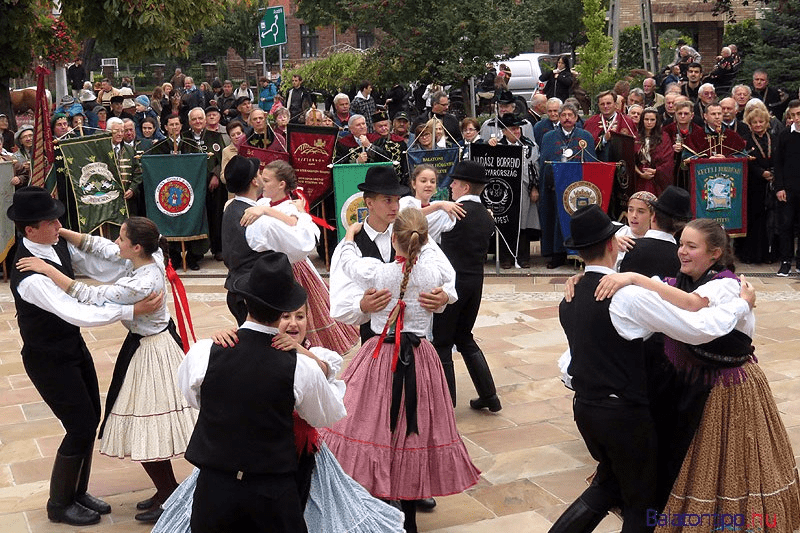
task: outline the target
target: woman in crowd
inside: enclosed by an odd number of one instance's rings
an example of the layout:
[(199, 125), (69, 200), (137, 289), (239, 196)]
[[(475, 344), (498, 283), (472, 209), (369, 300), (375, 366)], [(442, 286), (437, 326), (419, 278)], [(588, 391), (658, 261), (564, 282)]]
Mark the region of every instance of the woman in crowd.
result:
[(239, 87), (234, 92), (234, 97), (237, 99), (244, 96), (248, 98), (252, 101), (254, 101), (254, 97), (252, 92), (249, 86), (249, 84), (246, 80), (241, 82)]
[(286, 150), (286, 128), (290, 119), (290, 113), (288, 109), (284, 107), (280, 107), (274, 112), (275, 122), (275, 126), (273, 129), (276, 138), (276, 142)]
[[(117, 357), (105, 408), (105, 417), (99, 431), (101, 442), (100, 453), (111, 457), (128, 458), (141, 464), (158, 491), (153, 497), (138, 504), (137, 508), (143, 511), (134, 517), (141, 522), (156, 522), (162, 511), (161, 506), (178, 485), (170, 460), (183, 454), (193, 431), (197, 414), (189, 405), (177, 387), (176, 374), (184, 355), (164, 298), (161, 307), (153, 313), (139, 316), (122, 324), (130, 330)], [(69, 278), (51, 265), (36, 257), (22, 259), (19, 263), (20, 271), (32, 270), (47, 275), (63, 290), (80, 302), (101, 305), (107, 302), (130, 305), (154, 292), (165, 291), (167, 272), (178, 277), (166, 262), (167, 242), (153, 222), (143, 217), (132, 217), (123, 222), (116, 243), (100, 237), (77, 233), (63, 228), (59, 230), (60, 236), (85, 252), (103, 260), (102, 280), (116, 280), (110, 285), (91, 285)]]
[(645, 190), (658, 196), (673, 182), (673, 170), (674, 154), (668, 134), (662, 131), (660, 115), (655, 108), (646, 108), (642, 114), (636, 144), (636, 166), (635, 170), (637, 178), (636, 190)]
[(12, 152), (14, 149), (15, 136), (14, 132), (10, 130), (8, 117), (4, 114), (0, 113), (0, 143), (2, 144), (2, 148), (8, 152)]
[(465, 159), (469, 157), (469, 145), (474, 143), (479, 144), (485, 142), (480, 135), (480, 125), (477, 120), (471, 117), (467, 117), (462, 120), (461, 125), (462, 139), (459, 143), (464, 149), (461, 156)]
[[(402, 533), (402, 515), (398, 510), (374, 498), (343, 471), (333, 455), (319, 436), (318, 432), (294, 412), (294, 431), (298, 460), (297, 483), (308, 531), (323, 533)], [(330, 386), (340, 398), (344, 394), (345, 384), (335, 378), (344, 362), (338, 353), (311, 344), (306, 337), (308, 326), (308, 309), (306, 305), (294, 311), (283, 313), (273, 344), (275, 348), (287, 351), (295, 350), (299, 356), (305, 356), (314, 359), (326, 375)], [(196, 485), (199, 469), (195, 469), (191, 475), (184, 481), (165, 504), (165, 511), (151, 533), (189, 533), (194, 489)], [(212, 336), (219, 345), (227, 346), (238, 341), (236, 334), (232, 332), (217, 332)]]
[(573, 76), (570, 69), (569, 60), (566, 56), (559, 56), (557, 63), (556, 69), (540, 74), (539, 81), (546, 82), (543, 91), (548, 99), (554, 97), (558, 98), (563, 102), (569, 97), (573, 81)]
[[(280, 229), (288, 226), (276, 225), (277, 230), (274, 234), (274, 242), (270, 242), (267, 248), (284, 253), (288, 247), (285, 242), (295, 240), (297, 232), (301, 231), (310, 237), (311, 243), (319, 238), (319, 229), (305, 211), (305, 202), (303, 198), (293, 200), (292, 195), (297, 195), (297, 178), (294, 170), (287, 162), (278, 160), (267, 164), (261, 172), (261, 180), (263, 184), (262, 197), (269, 203), (248, 208), (242, 218), (242, 224), (248, 226), (261, 216), (273, 216), (285, 222), (290, 220), (294, 230), (280, 235)], [(321, 346), (340, 353), (347, 353), (358, 341), (358, 330), (353, 326), (342, 324), (333, 320), (330, 315), (330, 296), (328, 288), (307, 256), (299, 260), (290, 256), (294, 277), (308, 292), (308, 339), (314, 346)]]
[[(347, 385), (344, 402), (349, 415), (321, 433), (344, 470), (377, 498), (400, 501), (405, 517), (404, 527), (408, 533), (416, 533), (416, 500), (461, 492), (478, 482), (479, 472), (471, 462), (457, 429), (449, 391), (438, 355), (425, 336), (429, 330), (432, 314), (421, 306), (418, 300), (419, 293), (453, 280), (455, 274), (447, 259), (434, 247), (428, 245), (427, 223), (420, 209), (407, 208), (400, 211), (393, 226), (392, 245), (396, 252), (396, 261), (385, 263), (378, 259), (362, 256), (354, 240), (362, 224), (352, 224), (347, 231), (340, 258), (344, 272), (365, 290), (372, 287), (386, 287), (392, 292), (391, 300), (384, 310), (371, 314), (371, 328), (382, 333), (371, 338), (363, 345), (341, 377)], [(387, 336), (387, 332), (393, 325), (396, 329), (393, 335)]]
[(34, 132), (33, 126), (27, 125), (23, 125), (15, 135), (15, 140), (18, 150), (13, 153), (14, 163), (14, 176), (11, 183), (18, 189), (29, 184), (31, 173), (31, 163)]
[(160, 117), (162, 110), (162, 100), (164, 97), (164, 92), (162, 88), (156, 85), (150, 97), (150, 106), (153, 111)]
[(137, 137), (137, 144), (136, 148), (137, 152), (146, 152), (157, 142), (164, 139), (165, 137), (158, 127), (158, 121), (153, 117), (148, 116), (142, 120), (141, 127), (141, 135)]
[[(782, 532), (793, 532), (800, 524), (800, 483), (790, 442), (765, 376), (755, 358), (752, 338), (755, 328), (755, 318), (752, 309), (729, 334), (701, 346), (690, 346), (665, 338), (665, 352), (680, 378), (688, 382), (705, 383), (710, 389), (707, 399), (696, 404), (702, 414), (664, 508), (672, 516), (708, 516), (711, 521), (717, 516), (763, 517), (763, 524)], [(684, 309), (694, 310), (727, 302), (739, 295), (741, 286), (733, 273), (733, 257), (729, 236), (718, 223), (710, 219), (698, 219), (688, 223), (683, 231), (678, 254), (681, 260), (680, 274), (665, 284), (638, 274), (616, 274), (605, 277), (595, 293), (599, 299), (609, 297), (621, 286), (633, 283), (657, 292), (666, 300)], [(697, 531), (697, 525), (690, 520), (668, 520), (658, 523), (656, 533)], [(705, 523), (712, 529), (724, 529), (725, 523)]]
[(776, 138), (770, 131), (770, 116), (765, 105), (751, 107), (745, 114), (744, 119), (751, 132), (747, 146), (748, 158), (747, 211), (747, 235), (741, 248), (737, 250), (743, 263), (764, 263), (769, 261), (773, 231), (768, 231), (768, 220), (776, 218), (775, 193), (773, 186), (773, 157)]

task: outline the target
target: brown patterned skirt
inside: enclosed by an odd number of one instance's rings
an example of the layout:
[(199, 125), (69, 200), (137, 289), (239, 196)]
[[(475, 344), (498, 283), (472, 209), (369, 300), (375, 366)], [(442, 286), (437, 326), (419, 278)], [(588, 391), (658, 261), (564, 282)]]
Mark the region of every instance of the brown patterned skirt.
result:
[(711, 391), (703, 413), (703, 417), (688, 451), (663, 513), (657, 516), (657, 533), (685, 531), (691, 533), (729, 529), (758, 531), (791, 532), (800, 526), (800, 483), (791, 445), (764, 373), (756, 363), (748, 362), (742, 367), (746, 376), (742, 383), (726, 385), (720, 382)]

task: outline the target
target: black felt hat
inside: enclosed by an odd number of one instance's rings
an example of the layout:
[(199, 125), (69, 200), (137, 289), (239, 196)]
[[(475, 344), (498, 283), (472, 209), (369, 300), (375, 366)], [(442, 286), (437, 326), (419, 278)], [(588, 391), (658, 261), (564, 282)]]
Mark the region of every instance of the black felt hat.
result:
[(612, 222), (606, 213), (596, 204), (580, 207), (572, 216), (570, 222), (571, 236), (564, 243), (565, 247), (578, 250), (603, 242), (615, 234), (618, 228)]
[(240, 105), (245, 102), (250, 102), (251, 98), (247, 96), (241, 96), (236, 99), (236, 100), (234, 104), (234, 107), (238, 107)]
[(7, 215), (10, 220), (17, 222), (34, 222), (57, 219), (63, 215), (65, 211), (64, 204), (55, 199), (44, 189), (40, 187), (30, 186), (19, 188), (13, 195), (12, 205), (7, 209)]
[(691, 210), (691, 199), (688, 191), (673, 185), (669, 185), (655, 201), (650, 203), (654, 209), (674, 218), (684, 220), (689, 220), (693, 218)]
[(285, 253), (269, 251), (263, 253), (255, 262), (252, 269), (249, 273), (234, 281), (232, 291), (242, 296), (246, 299), (279, 311), (293, 311), (298, 309), (306, 302), (307, 296), (306, 290), (295, 280), (291, 265)]
[(508, 128), (514, 126), (521, 127), (525, 122), (524, 118), (518, 115), (511, 113), (506, 113), (499, 117), (500, 125), (504, 128)]
[(387, 195), (392, 196), (403, 196), (411, 194), (411, 190), (406, 186), (399, 183), (398, 177), (392, 166), (388, 165), (381, 165), (379, 166), (373, 166), (368, 169), (365, 177), (365, 181), (357, 186), (360, 191)]
[(226, 181), (234, 192), (240, 192), (247, 188), (246, 186), (256, 175), (260, 166), (260, 160), (256, 158), (250, 158), (239, 155), (235, 155), (230, 160), (225, 167), (225, 175)]
[(515, 98), (511, 91), (505, 90), (507, 91), (501, 91), (498, 97), (498, 103), (503, 104), (508, 104), (515, 103)]
[(485, 184), (489, 182), (489, 178), (486, 174), (484, 166), (482, 164), (468, 160), (459, 162), (455, 165), (451, 174), (451, 178), (474, 183)]
[(388, 114), (384, 111), (378, 111), (370, 116), (373, 124), (384, 121), (388, 121), (389, 119)]

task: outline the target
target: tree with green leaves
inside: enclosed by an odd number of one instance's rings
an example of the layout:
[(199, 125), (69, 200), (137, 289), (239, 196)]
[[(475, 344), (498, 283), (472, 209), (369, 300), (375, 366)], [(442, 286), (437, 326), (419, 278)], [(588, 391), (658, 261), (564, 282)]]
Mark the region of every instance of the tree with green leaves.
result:
[(537, 3), (527, 15), (531, 23), (529, 30), (541, 40), (555, 43), (560, 42), (567, 44), (573, 52), (572, 63), (575, 63), (574, 51), (581, 45), (586, 42), (586, 34), (582, 18), (584, 13), (582, 0), (545, 0)]
[(38, 4), (33, 0), (0, 0), (0, 32), (2, 43), (0, 47), (3, 51), (0, 55), (0, 113), (8, 115), (13, 128), (15, 124), (10, 99), (10, 79), (23, 74), (30, 70), (33, 59), (34, 35), (29, 31), (20, 31), (20, 28), (26, 28), (38, 15)]
[(580, 73), (579, 81), (582, 87), (586, 92), (590, 99), (594, 100), (594, 96), (602, 90), (610, 89), (616, 81), (616, 73), (610, 66), (613, 55), (613, 39), (606, 35), (605, 21), (606, 13), (602, 0), (583, 0), (584, 11), (583, 22), (586, 28), (587, 43), (578, 50), (580, 61), (575, 69)]
[(417, 0), (298, 0), (297, 16), (312, 26), (323, 26), (335, 23), (342, 29), (380, 30), (377, 44), (364, 57), (364, 70), (370, 72), (372, 84), (389, 87), (396, 82), (404, 83), (419, 79), (450, 83), (457, 82), (482, 73), (487, 62), (494, 61), (500, 56), (513, 56), (532, 48), (535, 35), (530, 30), (528, 15), (536, 4), (534, 0), (474, 2), (443, 0), (436, 2)]
[(798, 78), (800, 71), (800, 56), (797, 52), (800, 47), (800, 0), (784, 0), (767, 12), (765, 18), (760, 21), (762, 41), (754, 45), (752, 53), (745, 57), (743, 64), (743, 69), (747, 73), (751, 73), (756, 68), (762, 68), (768, 73), (770, 85), (790, 89), (792, 94), (797, 94)]

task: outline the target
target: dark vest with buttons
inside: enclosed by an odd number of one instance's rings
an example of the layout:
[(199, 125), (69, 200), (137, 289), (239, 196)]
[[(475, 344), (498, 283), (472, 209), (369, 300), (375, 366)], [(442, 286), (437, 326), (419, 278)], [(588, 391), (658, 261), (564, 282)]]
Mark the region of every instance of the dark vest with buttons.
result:
[(482, 204), (474, 201), (466, 201), (461, 205), (466, 212), (466, 216), (458, 220), (450, 231), (442, 233), (440, 247), (449, 260), (457, 274), (483, 275), (483, 265), (495, 227), (493, 218)]
[[(84, 342), (80, 334), (80, 328), (65, 321), (56, 315), (40, 308), (23, 300), (18, 293), (18, 286), (22, 280), (32, 275), (42, 275), (31, 271), (21, 272), (15, 267), (12, 271), (10, 277), (10, 286), (15, 302), (17, 313), (17, 320), (23, 341), (22, 356), (53, 357), (64, 358), (71, 354), (83, 356)], [(71, 260), (66, 241), (60, 238), (54, 248), (61, 262), (61, 265), (45, 260), (70, 278), (74, 278), (74, 274), (71, 264)], [(34, 256), (20, 240), (14, 263), (23, 258)]]
[[(354, 241), (360, 250), (363, 257), (371, 257), (383, 261), (380, 251), (375, 243), (369, 237), (366, 231), (362, 229), (354, 236)], [(376, 333), (371, 330), (370, 323), (366, 322), (360, 326), (360, 334), (362, 345), (364, 343), (376, 334)], [(395, 252), (392, 246), (390, 254), (390, 261), (394, 261), (395, 257)]]
[(657, 276), (663, 278), (676, 276), (680, 269), (680, 261), (677, 254), (678, 248), (677, 244), (660, 239), (644, 237), (636, 240), (633, 248), (625, 254), (619, 268), (619, 272), (634, 272), (642, 274), (648, 277)]
[(234, 347), (226, 348), (216, 345), (211, 348), (208, 366), (201, 388), (200, 398), (201, 406), (197, 422), (185, 455), (186, 459), (194, 465), (232, 473), (238, 471), (254, 474), (290, 474), (297, 470), (297, 455), (294, 444), (293, 422), (294, 398), (294, 375), (297, 356), (295, 352), (283, 352), (270, 347), (273, 335), (248, 329), (240, 329), (238, 333), (239, 341)]
[(611, 299), (595, 301), (594, 292), (604, 274), (589, 271), (575, 287), (575, 296), (569, 304), (563, 299), (559, 307), (560, 322), (567, 336), (572, 359), (568, 369), (577, 398), (586, 401), (594, 401), (606, 399), (613, 394), (630, 403), (647, 405), (647, 390), (642, 340), (629, 341), (622, 338), (612, 324), (609, 310)]
[(248, 244), (246, 238), (246, 227), (241, 226), (240, 221), (245, 211), (250, 205), (240, 200), (233, 200), (224, 211), (222, 222), (222, 252), (225, 264), (228, 269), (228, 275), (224, 285), (227, 290), (232, 290), (233, 284), (237, 279), (249, 273), (256, 260), (266, 252), (255, 252)]

